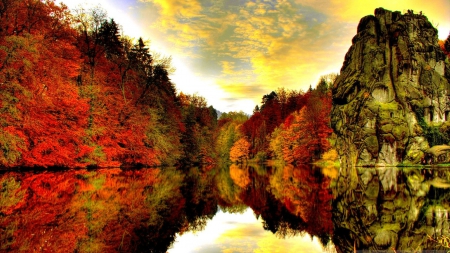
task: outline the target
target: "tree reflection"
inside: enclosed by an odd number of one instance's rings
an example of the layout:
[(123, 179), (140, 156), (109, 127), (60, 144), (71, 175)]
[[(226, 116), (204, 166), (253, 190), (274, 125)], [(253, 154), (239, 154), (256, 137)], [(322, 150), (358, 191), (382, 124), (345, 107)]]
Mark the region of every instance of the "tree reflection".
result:
[(240, 212), (246, 209), (246, 207), (243, 203), (239, 196), (239, 195), (243, 188), (234, 182), (230, 175), (231, 174), (230, 167), (226, 163), (218, 164), (217, 171), (217, 175), (215, 178), (218, 197), (218, 203), (223, 210), (227, 210), (231, 212)]
[[(221, 195), (222, 201), (231, 206), (242, 203), (251, 208), (257, 217), (262, 217), (264, 229), (271, 231), (281, 237), (293, 236), (305, 233), (318, 237), (325, 246), (330, 239), (332, 233), (331, 206), (332, 195), (329, 186), (331, 179), (323, 174), (319, 168), (304, 165), (299, 167), (295, 167), (291, 165), (281, 166), (239, 165), (231, 165), (229, 168), (229, 174), (232, 180), (223, 180), (217, 183), (222, 185), (226, 182), (226, 190), (222, 189), (219, 193), (226, 193)], [(233, 197), (228, 196), (230, 192), (233, 192)], [(225, 176), (219, 176), (220, 179), (225, 178)], [(230, 201), (231, 198), (234, 202)]]
[(231, 178), (235, 184), (242, 188), (246, 188), (250, 182), (251, 181), (249, 176), (247, 168), (242, 166), (242, 163), (240, 168), (239, 165), (233, 164), (231, 164), (229, 168)]
[(332, 233), (333, 228), (331, 218), (331, 201), (333, 197), (329, 187), (331, 181), (329, 177), (324, 175), (319, 168), (305, 165), (295, 167), (290, 164), (285, 166), (276, 168), (273, 175), (270, 180), (270, 188), (277, 199), (283, 202), (285, 207), (291, 213), (303, 220), (305, 224), (303, 229), (311, 235), (318, 236), (324, 245), (327, 244)]
[[(194, 168), (184, 176), (176, 169), (167, 168), (163, 169), (133, 170), (125, 171), (118, 169), (91, 171), (84, 170), (37, 174), (10, 172), (3, 174), (0, 178), (2, 198), (0, 209), (0, 251), (19, 251), (78, 252), (165, 252), (175, 239), (175, 234), (190, 229), (199, 229), (217, 212), (217, 202), (212, 201), (214, 191), (210, 191), (212, 182), (212, 175)], [(197, 188), (186, 186), (194, 184)]]
[(339, 173), (335, 168), (327, 167), (280, 165), (263, 166), (259, 165), (229, 165), (223, 164), (215, 168), (199, 168), (195, 167), (179, 169), (171, 168), (131, 170), (112, 169), (91, 171), (87, 170), (70, 170), (62, 172), (5, 172), (0, 175), (0, 251), (95, 252), (166, 252), (179, 233), (203, 230), (208, 221), (213, 218), (219, 208), (227, 212), (239, 213), (249, 207), (263, 223), (262, 227), (281, 237), (293, 236), (307, 233), (320, 239), (325, 247), (331, 238), (338, 252), (351, 252), (355, 250), (440, 250), (439, 239), (448, 238), (450, 226), (448, 219), (450, 206), (450, 173), (447, 169), (394, 168), (340, 168)]
[(192, 231), (196, 231), (203, 230), (206, 225), (207, 221), (211, 219), (216, 213), (218, 209), (218, 202), (216, 197), (217, 191), (215, 187), (214, 176), (215, 176), (214, 171), (208, 171), (204, 172), (196, 167), (194, 168), (190, 168), (185, 178), (182, 190), (183, 195), (186, 200), (189, 200), (189, 204), (185, 208), (184, 213), (187, 230)]

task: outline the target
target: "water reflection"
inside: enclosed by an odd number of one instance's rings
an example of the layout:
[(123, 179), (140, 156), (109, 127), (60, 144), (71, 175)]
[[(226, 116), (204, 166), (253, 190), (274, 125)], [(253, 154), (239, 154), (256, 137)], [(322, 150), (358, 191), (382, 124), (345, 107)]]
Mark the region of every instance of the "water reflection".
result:
[(170, 253), (183, 253), (187, 252), (196, 253), (227, 252), (253, 252), (266, 253), (277, 252), (296, 253), (300, 252), (317, 253), (325, 252), (317, 238), (312, 239), (308, 234), (293, 237), (281, 238), (271, 232), (262, 229), (262, 218), (257, 219), (254, 214), (252, 208), (247, 208), (243, 213), (230, 213), (219, 210), (212, 220), (208, 222), (204, 230), (195, 232), (189, 232), (177, 237), (176, 241), (168, 251)]
[(0, 241), (1, 250), (13, 251), (80, 252), (165, 252), (174, 240), (175, 233), (185, 230), (194, 229), (204, 224), (203, 220), (215, 214), (217, 205), (210, 201), (205, 205), (196, 199), (208, 199), (208, 196), (195, 196), (204, 193), (207, 186), (197, 184), (195, 191), (187, 189), (184, 183), (190, 176), (182, 177), (180, 172), (174, 169), (135, 170), (123, 171), (118, 169), (93, 171), (84, 170), (33, 174), (9, 172), (2, 176), (1, 183), (0, 227), (2, 231)]
[(336, 198), (333, 202), (333, 220), (335, 229), (333, 239), (338, 252), (349, 252), (362, 249), (373, 250), (387, 250), (392, 252), (400, 250), (419, 252), (423, 250), (444, 250), (443, 244), (449, 235), (449, 228), (448, 215), (450, 195), (449, 187), (450, 171), (446, 169), (396, 168), (363, 168), (342, 171), (333, 187), (336, 192)]
[[(61, 172), (5, 172), (0, 177), (0, 251), (93, 252), (166, 252), (176, 239), (181, 243), (195, 232), (201, 237), (200, 241), (209, 241), (209, 246), (197, 243), (201, 253), (215, 245), (215, 250), (224, 252), (232, 250), (231, 241), (238, 242), (247, 238), (253, 246), (244, 250), (266, 252), (273, 248), (272, 243), (282, 244), (278, 240), (282, 240), (292, 249), (307, 250), (310, 245), (304, 242), (304, 238), (313, 238), (322, 245), (321, 250), (335, 250), (339, 252), (351, 252), (355, 250), (407, 250), (440, 249), (439, 240), (445, 239), (449, 232), (448, 216), (450, 192), (450, 173), (445, 169), (392, 168), (378, 169), (371, 168), (351, 169), (322, 168), (307, 166), (277, 165), (264, 166), (250, 165), (224, 165), (216, 167), (175, 169), (175, 168), (129, 170), (112, 169), (91, 171), (83, 170), (72, 170)], [(246, 223), (247, 228), (229, 234), (225, 227), (216, 221), (225, 215), (237, 219), (234, 223), (227, 220), (227, 225), (238, 224), (239, 219), (252, 220), (252, 225)], [(225, 244), (217, 238), (213, 240), (208, 239), (214, 230), (219, 231), (222, 240), (232, 240)]]

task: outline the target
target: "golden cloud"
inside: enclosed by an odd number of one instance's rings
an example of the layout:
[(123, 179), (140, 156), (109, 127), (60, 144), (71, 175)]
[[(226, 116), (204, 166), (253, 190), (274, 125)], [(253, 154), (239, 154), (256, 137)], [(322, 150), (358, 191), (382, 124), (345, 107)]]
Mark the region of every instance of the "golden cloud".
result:
[(229, 75), (234, 73), (234, 67), (235, 63), (230, 61), (221, 61), (222, 67), (222, 73), (226, 75)]
[[(315, 86), (321, 75), (339, 71), (346, 52), (351, 44), (351, 39), (355, 34), (357, 24), (362, 17), (373, 13), (374, 9), (380, 6), (393, 10), (414, 9), (439, 20), (447, 20), (450, 6), (442, 0), (430, 4), (423, 0), (395, 1), (385, 0), (374, 2), (354, 0), (344, 2), (336, 0), (281, 0), (267, 1), (261, 0), (249, 1), (243, 4), (239, 1), (229, 0), (208, 1), (198, 0), (144, 0), (151, 3), (159, 9), (159, 17), (158, 28), (164, 33), (172, 51), (190, 58), (195, 72), (215, 77), (219, 86), (232, 96), (252, 98), (257, 104), (261, 96), (279, 87), (306, 90), (310, 85)], [(254, 93), (262, 90), (266, 92), (257, 95)], [(447, 27), (447, 22), (442, 26)]]

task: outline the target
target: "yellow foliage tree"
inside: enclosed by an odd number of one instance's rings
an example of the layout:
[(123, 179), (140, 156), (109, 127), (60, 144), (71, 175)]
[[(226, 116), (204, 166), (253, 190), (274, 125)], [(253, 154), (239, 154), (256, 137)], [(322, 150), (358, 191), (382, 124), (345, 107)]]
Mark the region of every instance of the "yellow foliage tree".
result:
[(237, 162), (239, 163), (244, 161), (242, 160), (247, 160), (249, 155), (250, 143), (248, 142), (246, 138), (242, 137), (237, 141), (235, 142), (230, 151), (230, 160), (233, 162)]

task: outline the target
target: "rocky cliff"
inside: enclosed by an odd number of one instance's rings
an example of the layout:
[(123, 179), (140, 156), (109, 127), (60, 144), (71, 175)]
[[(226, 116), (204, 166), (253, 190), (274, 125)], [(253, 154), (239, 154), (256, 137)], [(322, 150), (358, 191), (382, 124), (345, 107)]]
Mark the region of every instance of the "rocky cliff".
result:
[(396, 165), (400, 163), (418, 164), (433, 160), (427, 157), (428, 150), (435, 145), (448, 144), (447, 130), (450, 124), (445, 122), (450, 118), (450, 109), (448, 105), (449, 83), (445, 76), (445, 70), (449, 65), (445, 55), (438, 45), (437, 31), (428, 20), (426, 16), (409, 11), (403, 14), (378, 8), (373, 15), (362, 18), (358, 26), (356, 35), (352, 41), (352, 45), (346, 55), (341, 71), (332, 88), (333, 98), (333, 107), (331, 117), (332, 126), (337, 136), (336, 146), (341, 158), (341, 165), (346, 166)]

